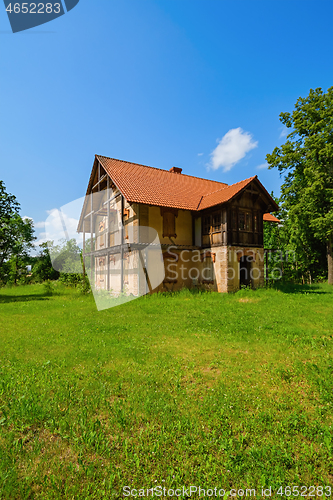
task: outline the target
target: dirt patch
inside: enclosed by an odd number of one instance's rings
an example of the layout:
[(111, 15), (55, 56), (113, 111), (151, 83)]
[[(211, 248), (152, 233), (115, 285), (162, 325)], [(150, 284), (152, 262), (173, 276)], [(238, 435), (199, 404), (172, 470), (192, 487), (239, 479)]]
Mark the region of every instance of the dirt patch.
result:
[(241, 303), (255, 303), (259, 302), (259, 299), (247, 298), (241, 298), (237, 301)]

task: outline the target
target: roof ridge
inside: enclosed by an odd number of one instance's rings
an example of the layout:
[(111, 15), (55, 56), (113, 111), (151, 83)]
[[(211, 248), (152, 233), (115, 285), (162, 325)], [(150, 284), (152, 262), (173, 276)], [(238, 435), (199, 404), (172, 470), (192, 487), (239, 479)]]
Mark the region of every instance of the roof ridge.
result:
[(154, 169), (160, 171), (168, 172), (168, 170), (163, 169), (142, 164), (137, 164), (139, 163), (131, 162), (126, 160), (116, 159), (118, 158), (109, 157), (102, 155), (95, 155), (95, 157), (99, 157), (104, 158), (110, 160), (120, 161), (121, 162), (144, 167)]
[[(146, 165), (119, 159), (102, 155), (95, 155), (95, 157), (99, 157), (104, 158), (110, 160), (120, 161), (121, 162), (144, 167), (161, 171), (175, 175), (174, 174), (174, 173), (169, 170), (162, 169), (157, 167), (154, 167)], [(222, 186), (227, 187), (230, 186), (226, 183), (225, 183), (218, 181), (207, 179), (200, 177), (194, 176), (187, 174), (183, 174), (183, 173), (179, 175), (206, 181), (211, 182), (215, 182), (213, 183), (224, 185)]]

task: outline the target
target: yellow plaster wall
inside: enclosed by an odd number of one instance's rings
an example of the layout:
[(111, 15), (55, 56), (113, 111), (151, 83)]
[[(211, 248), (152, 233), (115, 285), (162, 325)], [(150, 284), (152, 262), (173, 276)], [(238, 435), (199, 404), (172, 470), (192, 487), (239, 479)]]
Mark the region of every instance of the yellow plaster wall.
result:
[[(192, 245), (192, 217), (190, 211), (182, 210), (178, 210), (178, 215), (175, 219), (175, 229), (177, 236), (176, 238), (173, 238), (177, 245)], [(155, 229), (158, 233), (158, 235), (162, 244), (170, 244), (170, 240), (168, 237), (162, 238), (163, 230), (163, 218), (161, 214), (160, 207), (149, 206), (149, 226)]]

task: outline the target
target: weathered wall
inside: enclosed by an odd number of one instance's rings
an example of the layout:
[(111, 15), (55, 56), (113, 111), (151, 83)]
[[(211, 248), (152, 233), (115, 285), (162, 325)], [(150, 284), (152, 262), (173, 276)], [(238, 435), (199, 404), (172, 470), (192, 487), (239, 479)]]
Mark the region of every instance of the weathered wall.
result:
[(228, 292), (234, 292), (239, 290), (240, 272), (240, 265), (239, 261), (242, 256), (248, 256), (253, 257), (250, 268), (250, 274), (253, 288), (257, 288), (264, 285), (264, 248), (257, 248), (249, 247), (251, 248), (232, 246), (228, 246)]

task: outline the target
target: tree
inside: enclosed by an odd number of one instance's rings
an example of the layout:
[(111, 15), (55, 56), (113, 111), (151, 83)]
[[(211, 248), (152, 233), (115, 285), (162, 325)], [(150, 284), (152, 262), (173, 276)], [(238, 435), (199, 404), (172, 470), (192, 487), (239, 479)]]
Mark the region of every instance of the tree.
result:
[[(278, 269), (280, 269), (284, 281), (299, 283), (309, 283), (326, 278), (327, 263), (325, 245), (302, 228), (291, 223), (288, 212), (283, 207), (277, 215), (281, 221), (281, 225), (269, 222), (264, 222), (264, 247), (272, 250), (268, 252), (268, 277), (271, 279), (276, 279)], [(283, 205), (278, 201), (276, 200), (278, 204)]]
[(22, 266), (23, 258), (27, 256), (29, 249), (33, 247), (33, 242), (36, 238), (34, 236), (33, 221), (30, 219), (23, 219), (19, 214), (20, 206), (14, 195), (8, 194), (2, 181), (0, 181), (0, 278), (4, 281), (8, 281), (8, 269), (11, 270), (13, 280), (15, 284)]
[(33, 242), (35, 239), (34, 234), (33, 221), (30, 219), (22, 219), (18, 214), (13, 218), (12, 218), (10, 223), (12, 242), (9, 261), (11, 264), (11, 280), (15, 285), (20, 274), (26, 270), (26, 265), (25, 260), (28, 256), (29, 251), (33, 246)]
[[(279, 172), (286, 174), (281, 189), (281, 198), (283, 206), (288, 210), (291, 232), (291, 238), (300, 245), (306, 246), (311, 239), (326, 244), (328, 279), (328, 283), (333, 285), (333, 258), (332, 253), (333, 231), (333, 86), (324, 93), (321, 88), (311, 89), (309, 95), (305, 98), (299, 98), (292, 113), (285, 112), (280, 114), (280, 121), (288, 128), (292, 129), (288, 136), (285, 144), (274, 149), (273, 153), (265, 156), (270, 168), (278, 168)], [(313, 247), (313, 242), (308, 248)]]
[(59, 272), (54, 269), (52, 265), (50, 256), (49, 247), (53, 247), (53, 242), (48, 242), (42, 243), (39, 246), (41, 250), (39, 254), (35, 259), (32, 269), (32, 276), (34, 281), (42, 282), (46, 280), (55, 280), (59, 278)]

